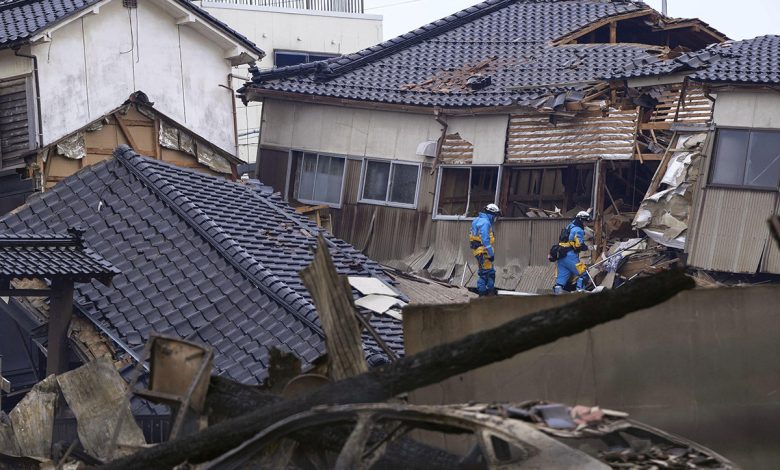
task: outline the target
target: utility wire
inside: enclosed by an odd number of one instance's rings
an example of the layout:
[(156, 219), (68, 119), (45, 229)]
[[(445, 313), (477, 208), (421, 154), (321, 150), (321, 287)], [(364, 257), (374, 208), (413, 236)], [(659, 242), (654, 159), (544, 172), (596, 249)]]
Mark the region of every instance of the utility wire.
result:
[(392, 7), (406, 4), (417, 3), (422, 1), (424, 0), (405, 0), (407, 1), (402, 1), (400, 2), (382, 5), (373, 7), (366, 8), (363, 10), (374, 10)]

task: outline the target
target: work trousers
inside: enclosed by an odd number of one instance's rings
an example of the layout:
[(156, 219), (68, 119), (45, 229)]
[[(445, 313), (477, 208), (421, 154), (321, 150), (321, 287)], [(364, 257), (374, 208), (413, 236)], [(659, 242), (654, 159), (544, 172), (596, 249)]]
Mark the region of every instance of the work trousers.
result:
[(478, 276), (477, 289), (480, 296), (486, 296), (493, 292), (495, 285), (496, 272), (493, 263), (486, 254), (480, 254), (475, 256), (479, 267), (478, 272)]
[(557, 274), (556, 285), (563, 288), (569, 285), (571, 279), (576, 278), (576, 287), (578, 291), (584, 289), (585, 272), (581, 276), (576, 266), (579, 262), (579, 258), (575, 256), (570, 256), (571, 253), (568, 254), (557, 262)]

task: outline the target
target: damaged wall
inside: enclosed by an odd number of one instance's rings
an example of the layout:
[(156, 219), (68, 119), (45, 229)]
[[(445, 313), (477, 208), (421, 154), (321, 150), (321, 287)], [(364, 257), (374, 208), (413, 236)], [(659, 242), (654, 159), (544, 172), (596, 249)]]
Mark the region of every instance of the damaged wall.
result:
[[(632, 417), (703, 444), (733, 460), (744, 468), (773, 469), (780, 458), (780, 449), (776, 444), (776, 430), (780, 428), (780, 350), (776, 344), (780, 329), (780, 319), (768, 305), (780, 303), (780, 286), (687, 291), (666, 303), (507, 360), (411, 393), (411, 402), (415, 404), (536, 400), (541, 399), (576, 404), (596, 405), (629, 412)], [(409, 354), (495, 326), (535, 311), (562, 305), (573, 297), (496, 298), (473, 302), (471, 306), (409, 307), (404, 310), (405, 351)]]
[(441, 135), (441, 126), (432, 115), (349, 108), (266, 99), (264, 103), (264, 117), (261, 138), (261, 146), (319, 152), (329, 154), (424, 162), (432, 159), (416, 155), (419, 143), (438, 140)]
[[(713, 187), (708, 185), (708, 176), (714, 152), (710, 152), (702, 172), (702, 189), (695, 201), (694, 224), (691, 231), (692, 236), (686, 248), (689, 253), (689, 265), (708, 270), (754, 274), (758, 272), (780, 274), (780, 251), (773, 242), (766, 222), (772, 214), (780, 214), (780, 193), (776, 191), (759, 191), (746, 189)], [(748, 91), (718, 91), (713, 117), (716, 126), (780, 130), (780, 96), (776, 92)]]
[(54, 31), (51, 40), (32, 47), (32, 54), (38, 57), (44, 136), (47, 144), (69, 134), (113, 109), (119, 101), (137, 90), (144, 90), (158, 109), (231, 154), (235, 152), (231, 92), (219, 86), (226, 83), (231, 67), (223, 49), (185, 24), (179, 25), (176, 18), (153, 2), (140, 2), (130, 15), (119, 0), (102, 3), (97, 14), (88, 14)]

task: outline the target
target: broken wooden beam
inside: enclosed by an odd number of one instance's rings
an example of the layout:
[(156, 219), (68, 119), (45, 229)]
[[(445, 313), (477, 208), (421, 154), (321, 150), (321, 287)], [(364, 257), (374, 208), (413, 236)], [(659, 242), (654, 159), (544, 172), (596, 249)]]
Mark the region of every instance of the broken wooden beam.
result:
[(780, 215), (776, 215), (769, 219), (770, 231), (773, 236), (779, 247), (780, 247)]
[(546, 310), (517, 319), (495, 328), (476, 333), (454, 342), (436, 347), (360, 375), (320, 388), (312, 393), (292, 400), (274, 403), (212, 426), (196, 435), (170, 441), (109, 463), (98, 468), (121, 470), (139, 468), (158, 469), (171, 468), (183, 462), (198, 463), (213, 459), (236, 447), (270, 425), (290, 416), (321, 405), (381, 402), (393, 397), (514, 356), (520, 353), (590, 329), (598, 325), (622, 318), (630, 313), (657, 305), (671, 298), (681, 291), (694, 288), (696, 283), (680, 270), (673, 270), (651, 277), (630, 282), (620, 289), (587, 296), (564, 306)]

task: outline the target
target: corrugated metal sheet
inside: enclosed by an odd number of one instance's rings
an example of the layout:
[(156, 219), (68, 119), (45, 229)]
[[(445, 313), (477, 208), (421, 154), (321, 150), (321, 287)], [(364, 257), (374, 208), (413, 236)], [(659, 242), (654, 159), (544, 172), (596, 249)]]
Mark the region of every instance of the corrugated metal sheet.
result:
[(530, 240), (529, 261), (526, 265), (541, 265), (548, 264), (547, 256), (551, 246), (559, 240), (561, 230), (567, 225), (570, 220), (561, 218), (562, 219), (536, 219), (532, 221), (533, 222)]
[[(768, 242), (768, 246), (766, 251), (766, 255), (762, 263), (762, 272), (776, 274), (780, 274), (780, 247), (776, 241), (770, 236)], [(780, 214), (780, 198), (776, 194), (777, 200), (774, 213), (776, 214)]]
[(22, 155), (33, 147), (34, 139), (31, 135), (30, 122), (30, 109), (28, 105), (27, 86), (27, 78), (18, 79), (0, 82), (0, 149), (2, 153), (0, 160), (2, 170), (20, 167), (25, 165)]
[(472, 143), (464, 139), (458, 133), (446, 135), (441, 151), (441, 161), (446, 164), (468, 164), (472, 163), (474, 152), (474, 147)]
[(517, 292), (534, 293), (532, 294), (543, 293), (550, 293), (555, 283), (556, 269), (556, 263), (547, 262), (546, 264), (537, 266), (530, 266), (523, 270), (520, 283), (517, 287)]
[(581, 116), (571, 119), (559, 118), (556, 124), (551, 124), (548, 118), (537, 115), (512, 115), (510, 123), (507, 152), (507, 162), (514, 162), (585, 160), (607, 159), (616, 160), (627, 160), (633, 157), (637, 115), (636, 111), (613, 111), (607, 116), (595, 115)]
[(695, 267), (708, 270), (739, 273), (755, 273), (759, 271), (762, 257), (770, 236), (767, 221), (776, 208), (776, 194), (772, 192), (764, 192), (729, 189), (707, 188), (704, 197), (695, 240), (691, 240), (689, 264)]

